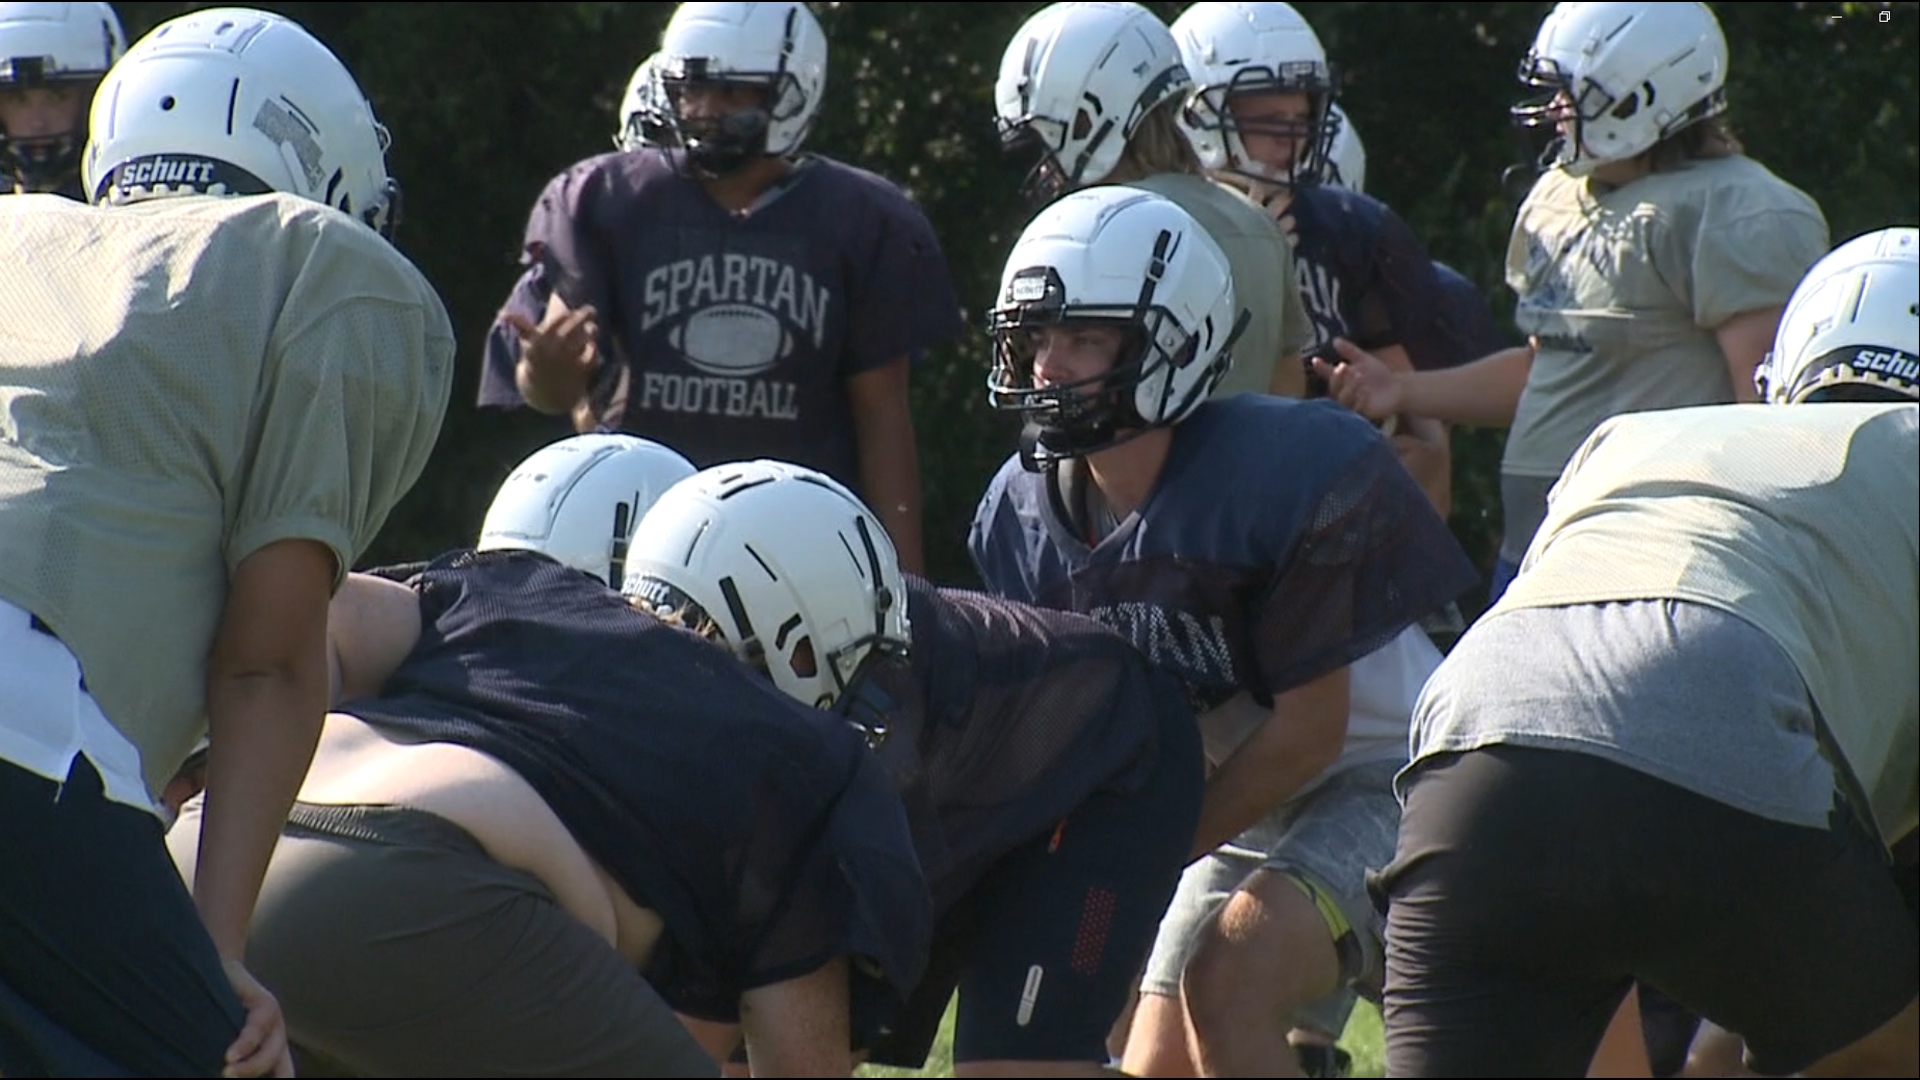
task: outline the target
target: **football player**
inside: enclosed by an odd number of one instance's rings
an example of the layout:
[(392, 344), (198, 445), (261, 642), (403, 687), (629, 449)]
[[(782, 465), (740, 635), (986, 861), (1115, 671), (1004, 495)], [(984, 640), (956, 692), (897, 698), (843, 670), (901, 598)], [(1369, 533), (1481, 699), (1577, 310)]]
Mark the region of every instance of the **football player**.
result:
[(80, 160), (87, 138), (87, 117), (90, 100), (100, 79), (126, 49), (124, 33), (112, 6), (104, 2), (81, 0), (77, 2), (0, 2), (0, 175), (0, 191), (57, 193), (83, 202), (87, 198), (80, 181)]
[(1750, 1065), (1765, 1075), (1912, 1075), (1920, 1061), (1916, 918), (1891, 869), (1889, 851), (1920, 825), (1920, 691), (1910, 673), (1920, 642), (1920, 326), (1920, 230), (1898, 227), (1851, 240), (1821, 260), (1791, 296), (1758, 383), (1768, 402), (1625, 414), (1603, 423), (1571, 459), (1511, 589), (1461, 640), (1424, 690), (1416, 713), (1398, 853), (1377, 884), (1390, 906), (1386, 1034), (1390, 1076), (1579, 1075), (1617, 1002), (1636, 979), (1744, 1038)]
[[(1291, 243), (1299, 286), (1318, 350), (1331, 350), (1334, 339), (1352, 340), (1400, 370), (1447, 366), (1459, 360), (1432, 347), (1444, 342), (1431, 331), (1440, 303), (1440, 288), (1424, 245), (1391, 208), (1355, 190), (1329, 184), (1339, 121), (1331, 115), (1336, 77), (1314, 29), (1287, 3), (1269, 2), (1203, 3), (1190, 6), (1171, 27), (1195, 84), (1180, 124), (1210, 175), (1243, 191), (1277, 218)], [(1394, 446), (1444, 518), (1450, 512), (1450, 445), (1445, 426), (1425, 417), (1403, 416), (1393, 419)], [(1324, 380), (1308, 377), (1309, 394), (1325, 394)]]
[[(92, 207), (46, 193), (0, 197), (0, 262), (34, 271), (10, 276), (0, 298), (0, 730), (0, 980), (79, 1041), (135, 1075), (259, 1075), (288, 1065), (279, 1008), (242, 965), (242, 945), (261, 878), (326, 709), (326, 615), (329, 596), (418, 476), (438, 435), (453, 372), (454, 334), (435, 290), (388, 240), (396, 191), (384, 164), (387, 134), (344, 65), (300, 26), (276, 14), (213, 8), (165, 22), (112, 66), (95, 97), (82, 172)], [(202, 859), (189, 893), (163, 847), (162, 789), (210, 730)], [(0, 1073), (62, 1075), (67, 1066), (33, 1027), (0, 1018)]]
[(1105, 1039), (1129, 992), (1188, 853), (1198, 817), (1203, 766), (1198, 733), (1178, 682), (1151, 667), (1125, 638), (1089, 618), (929, 584), (902, 571), (876, 519), (852, 494), (818, 472), (784, 463), (754, 462), (714, 467), (668, 491), (645, 516), (629, 547), (626, 589), (641, 606), (698, 628), (762, 669), (795, 700), (839, 712), (865, 731), (904, 802), (936, 910), (930, 970), (900, 1009), (856, 986), (856, 1043), (873, 1063), (920, 1068), (956, 988), (960, 998), (952, 1050), (957, 1076), (1107, 1076)]
[[(1060, 200), (1029, 225), (1008, 259), (990, 321), (994, 337), (993, 403), (1028, 419), (1021, 452), (1004, 464), (979, 503), (969, 548), (989, 589), (1017, 600), (1089, 613), (1115, 626), (1188, 689), (1212, 765), (1189, 867), (1158, 935), (1126, 1053), (1126, 1071), (1140, 1075), (1192, 1054), (1200, 1068), (1240, 1075), (1300, 1075), (1286, 1035), (1301, 1007), (1337, 998), (1350, 982), (1378, 983), (1379, 924), (1362, 886), (1363, 871), (1390, 858), (1399, 811), (1389, 781), (1404, 761), (1410, 704), (1439, 655), (1414, 623), (1472, 584), (1472, 567), (1378, 429), (1334, 403), (1248, 395), (1206, 403), (1206, 389), (1229, 359), (1236, 313), (1235, 285), (1224, 256), (1192, 218), (1170, 201), (1134, 188), (1095, 187)], [(1349, 681), (1349, 668), (1364, 659), (1375, 669)]]
[[(1193, 83), (1169, 28), (1140, 4), (1121, 2), (1063, 2), (1050, 5), (1030, 17), (1004, 49), (995, 89), (996, 118), (1005, 152), (1034, 159), (1025, 190), (1042, 201), (1095, 184), (1125, 184), (1170, 198), (1197, 220), (1232, 263), (1250, 317), (1231, 365), (1223, 369), (1215, 393), (1221, 396), (1249, 392), (1303, 396), (1307, 385), (1298, 358), (1311, 339), (1311, 328), (1294, 282), (1294, 254), (1274, 220), (1236, 191), (1209, 181), (1177, 121)], [(1272, 292), (1259, 291), (1249, 283), (1271, 283)]]
[(1627, 2), (1560, 3), (1547, 15), (1521, 64), (1521, 79), (1541, 97), (1513, 110), (1517, 125), (1554, 133), (1540, 163), (1544, 170), (1518, 212), (1507, 252), (1506, 279), (1518, 298), (1515, 321), (1529, 342), (1451, 369), (1399, 372), (1351, 343), (1338, 343), (1339, 359), (1312, 361), (1337, 398), (1372, 418), (1408, 411), (1455, 423), (1511, 427), (1502, 462), (1503, 537), (1491, 592), (1503, 590), (1545, 511), (1545, 495), (1576, 447), (1602, 420), (1615, 413), (1752, 399), (1753, 373), (1771, 341), (1783, 304), (1802, 274), (1829, 248), (1826, 222), (1814, 201), (1746, 155), (1724, 123), (1728, 50), (1720, 26), (1706, 3)]
[[(332, 606), (336, 704), (268, 871), (247, 957), (280, 995), (303, 1062), (360, 1075), (713, 1076), (719, 1069), (674, 1015), (743, 1024), (758, 1072), (774, 1075), (848, 1075), (847, 960), (855, 956), (887, 985), (910, 988), (925, 958), (928, 900), (899, 801), (858, 735), (837, 719), (799, 706), (722, 653), (631, 607), (606, 582), (620, 577), (625, 543), (640, 512), (693, 467), (670, 449), (627, 434), (585, 434), (544, 447), (516, 468), (495, 496), (478, 550), (450, 552), (403, 580), (354, 574)], [(185, 871), (196, 862), (192, 829), (175, 830), (174, 854)]]
[(942, 251), (924, 214), (900, 189), (881, 177), (802, 149), (825, 101), (828, 49), (822, 29), (805, 3), (681, 3), (665, 29), (654, 63), (671, 146), (618, 151), (583, 160), (553, 179), (532, 208), (526, 232), (527, 267), (489, 336), (480, 404), (576, 415), (576, 424), (638, 433), (671, 446), (699, 465), (764, 456), (802, 462), (836, 477), (874, 504), (912, 569), (921, 566), (919, 469), (907, 393), (910, 359), (958, 337), (961, 313)]
[(615, 147), (627, 151), (637, 151), (649, 146), (658, 147), (670, 146), (674, 137), (666, 94), (658, 75), (658, 53), (649, 56), (634, 69), (622, 99), (619, 127), (614, 136)]

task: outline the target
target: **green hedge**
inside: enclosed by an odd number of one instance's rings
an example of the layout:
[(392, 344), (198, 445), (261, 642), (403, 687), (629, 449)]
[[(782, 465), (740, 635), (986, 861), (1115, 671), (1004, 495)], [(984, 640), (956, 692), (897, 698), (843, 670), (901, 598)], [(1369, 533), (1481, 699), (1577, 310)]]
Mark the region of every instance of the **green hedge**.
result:
[[(443, 293), (461, 340), (460, 371), (441, 442), (423, 480), (393, 516), (368, 562), (414, 558), (471, 539), (497, 482), (520, 456), (561, 431), (547, 418), (482, 413), (473, 407), (482, 336), (516, 274), (514, 259), (528, 207), (546, 179), (572, 161), (609, 147), (618, 96), (632, 67), (651, 50), (673, 5), (645, 3), (325, 3), (261, 4), (299, 19), (346, 59), (396, 138), (389, 162), (408, 192), (401, 244)], [(944, 245), (975, 332), (925, 365), (913, 390), (927, 498), (928, 559), (936, 577), (965, 584), (973, 578), (963, 550), (964, 530), (983, 483), (1011, 446), (1011, 429), (984, 407), (985, 338), (977, 329), (1006, 251), (1025, 219), (1014, 174), (998, 160), (992, 133), (991, 85), (1004, 43), (1037, 3), (817, 3), (832, 46), (826, 111), (812, 147), (895, 178), (924, 205)], [(1519, 93), (1515, 67), (1548, 3), (1305, 3), (1296, 5), (1315, 26), (1344, 75), (1343, 103), (1367, 141), (1369, 191), (1398, 209), (1438, 256), (1482, 284), (1503, 316), (1512, 304), (1498, 272), (1517, 191), (1501, 189), (1501, 171), (1520, 158), (1505, 111)], [(1819, 199), (1837, 240), (1889, 224), (1920, 224), (1920, 60), (1914, 4), (1715, 3), (1732, 48), (1732, 122), (1754, 156)], [(1499, 523), (1495, 474), (1502, 433), (1463, 430), (1456, 439), (1456, 531), (1474, 557), (1489, 566)], [(117, 5), (133, 37), (160, 21), (201, 4), (127, 3)], [(1149, 4), (1170, 20), (1185, 5)]]

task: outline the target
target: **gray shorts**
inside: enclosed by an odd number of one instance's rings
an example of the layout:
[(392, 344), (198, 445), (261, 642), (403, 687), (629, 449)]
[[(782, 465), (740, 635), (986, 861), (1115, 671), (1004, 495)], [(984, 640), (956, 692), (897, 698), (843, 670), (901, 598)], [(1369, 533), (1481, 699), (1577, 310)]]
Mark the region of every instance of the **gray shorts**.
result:
[(1294, 1025), (1334, 1036), (1341, 1034), (1357, 994), (1378, 1001), (1383, 977), (1382, 918), (1370, 900), (1365, 883), (1366, 871), (1387, 865), (1394, 853), (1401, 810), (1390, 785), (1402, 762), (1391, 760), (1358, 765), (1331, 775), (1316, 788), (1187, 868), (1161, 924), (1141, 985), (1142, 993), (1177, 994), (1180, 974), (1195, 951), (1200, 934), (1239, 885), (1255, 871), (1266, 867), (1305, 881), (1335, 905), (1353, 931), (1339, 944), (1344, 989), (1296, 1010)]
[[(538, 879), (492, 861), (468, 832), (433, 814), (399, 807), (296, 804), (269, 866), (249, 936), (246, 963), (282, 1005), (303, 1075), (432, 1076), (718, 1076), (718, 1067), (694, 1042), (665, 1001), (609, 943), (564, 911)], [(197, 799), (168, 836), (177, 863), (191, 879), (199, 827)]]

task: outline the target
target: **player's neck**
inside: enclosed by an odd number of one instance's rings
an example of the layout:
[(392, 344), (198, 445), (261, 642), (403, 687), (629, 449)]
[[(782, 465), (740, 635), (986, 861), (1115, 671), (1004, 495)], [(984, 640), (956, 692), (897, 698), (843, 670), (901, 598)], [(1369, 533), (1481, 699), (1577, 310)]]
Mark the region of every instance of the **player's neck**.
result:
[(1085, 459), (1090, 480), (1098, 487), (1114, 518), (1123, 521), (1144, 503), (1158, 481), (1170, 448), (1173, 431), (1172, 427), (1158, 427), (1112, 447), (1088, 455)]
[(1592, 181), (1603, 188), (1616, 189), (1650, 174), (1652, 170), (1649, 155), (1643, 154), (1625, 160), (1603, 163), (1594, 167), (1591, 176)]
[(782, 179), (792, 169), (792, 162), (786, 158), (769, 156), (757, 159), (738, 171), (722, 177), (703, 180), (703, 185), (711, 198), (725, 210), (735, 215), (748, 213), (766, 192)]

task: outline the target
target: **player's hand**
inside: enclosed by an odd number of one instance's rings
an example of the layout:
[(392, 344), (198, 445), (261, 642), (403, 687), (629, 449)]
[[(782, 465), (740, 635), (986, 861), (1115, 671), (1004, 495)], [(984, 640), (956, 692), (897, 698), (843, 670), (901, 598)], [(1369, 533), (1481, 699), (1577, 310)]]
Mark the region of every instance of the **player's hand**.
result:
[(225, 1054), (224, 1077), (294, 1077), (294, 1072), (283, 1014), (276, 999), (246, 971), (240, 961), (228, 960), (223, 963), (224, 970), (237, 994), (246, 1014), (242, 1029)]
[(598, 362), (597, 343), (598, 332), (597, 313), (593, 306), (568, 307), (556, 294), (550, 298), (546, 312), (538, 325), (516, 311), (503, 312), (502, 318), (518, 332), (521, 343), (521, 359), (528, 364), (537, 377), (584, 378), (591, 375)]
[(1314, 373), (1327, 382), (1329, 396), (1378, 424), (1404, 411), (1404, 390), (1399, 375), (1385, 362), (1342, 338), (1336, 338), (1332, 344), (1342, 360), (1336, 365), (1317, 355), (1310, 360)]

